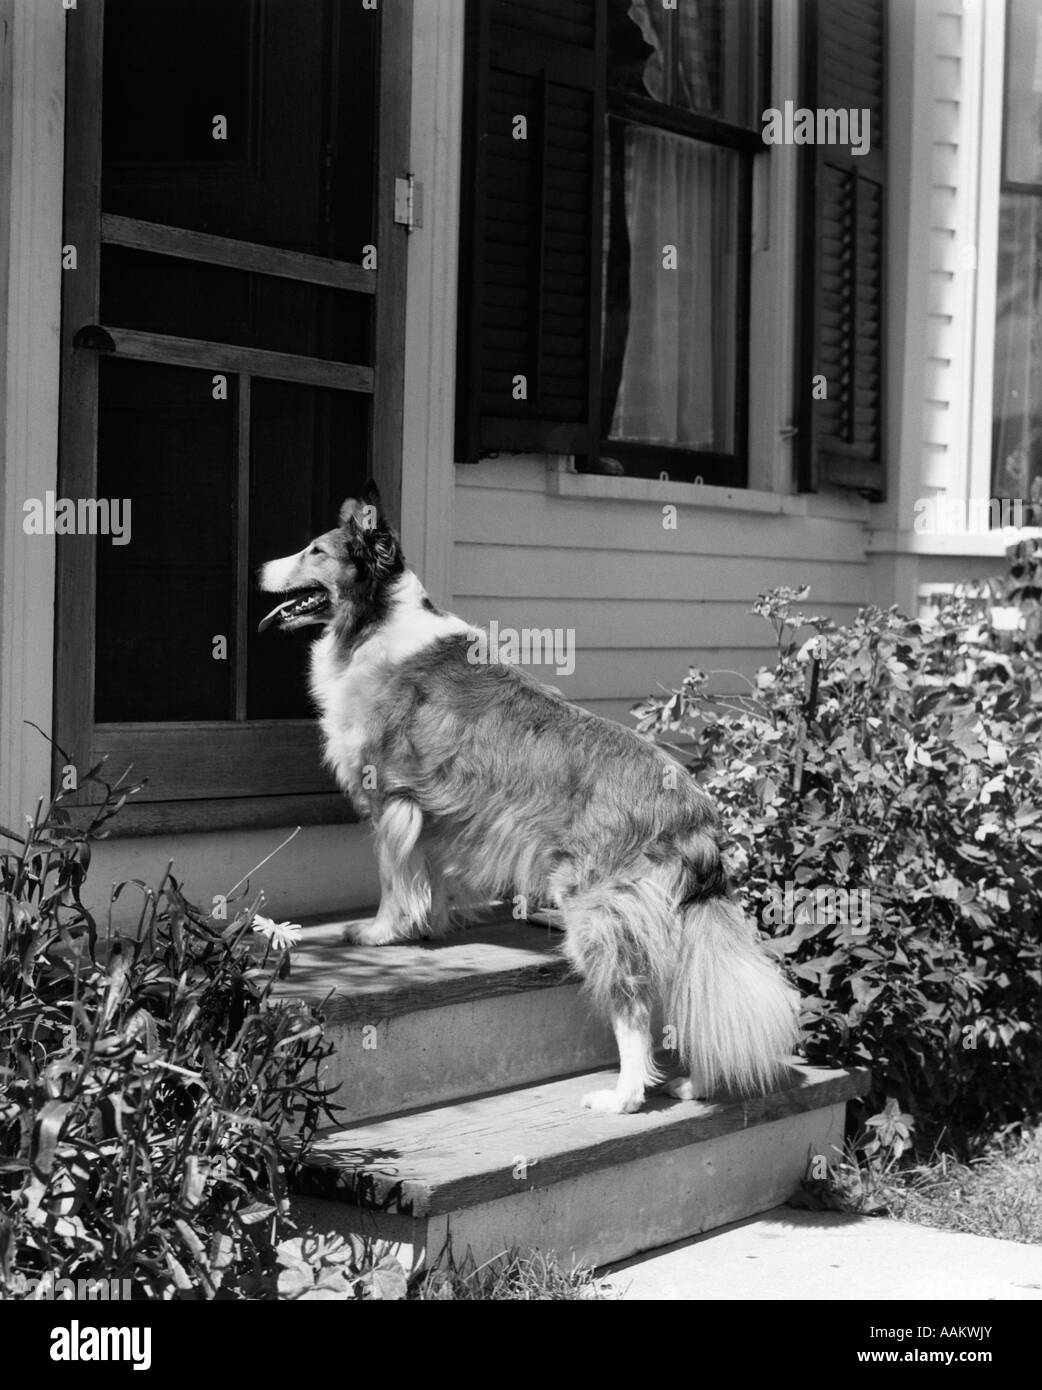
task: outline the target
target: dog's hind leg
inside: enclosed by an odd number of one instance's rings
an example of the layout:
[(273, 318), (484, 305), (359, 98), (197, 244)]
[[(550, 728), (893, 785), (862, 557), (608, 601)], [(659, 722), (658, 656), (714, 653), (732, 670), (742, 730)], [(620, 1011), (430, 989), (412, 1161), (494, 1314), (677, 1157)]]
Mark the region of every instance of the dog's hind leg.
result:
[(583, 1106), (593, 1110), (612, 1113), (631, 1113), (639, 1109), (644, 1101), (646, 1086), (654, 1084), (657, 1078), (654, 1062), (649, 1010), (646, 1004), (632, 1001), (613, 1012), (612, 1025), (619, 1053), (620, 1073), (615, 1089), (603, 1089), (586, 1093), (582, 1098)]
[(691, 1075), (676, 1077), (667, 1082), (662, 1088), (665, 1093), (681, 1100), (705, 1100), (711, 1097), (713, 1088), (696, 1073)]
[(382, 896), (377, 915), (371, 922), (352, 923), (345, 931), (343, 938), (356, 944), (380, 945), (413, 938), (426, 934), (431, 901), (431, 891), (425, 858), (417, 843), (423, 827), (422, 812), (417, 804), (405, 797), (395, 797), (386, 805), (375, 826), (376, 846)]
[(565, 934), (564, 951), (584, 980), (599, 1010), (610, 1017), (619, 1052), (620, 1074), (614, 1090), (591, 1091), (581, 1099), (586, 1108), (613, 1113), (633, 1113), (644, 1103), (645, 1089), (659, 1081), (650, 1026), (650, 1007), (653, 985), (646, 935), (640, 930), (644, 924), (627, 886), (611, 884), (576, 894), (563, 894), (561, 906)]

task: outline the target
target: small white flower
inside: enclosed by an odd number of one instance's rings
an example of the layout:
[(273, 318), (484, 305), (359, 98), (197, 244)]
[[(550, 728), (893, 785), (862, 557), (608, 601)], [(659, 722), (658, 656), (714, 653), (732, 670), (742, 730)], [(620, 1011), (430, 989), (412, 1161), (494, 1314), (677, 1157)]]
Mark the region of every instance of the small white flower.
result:
[(257, 914), (254, 921), (253, 931), (260, 934), (266, 938), (274, 949), (279, 950), (290, 948), (296, 944), (302, 934), (302, 925), (288, 922), (276, 923), (271, 919)]

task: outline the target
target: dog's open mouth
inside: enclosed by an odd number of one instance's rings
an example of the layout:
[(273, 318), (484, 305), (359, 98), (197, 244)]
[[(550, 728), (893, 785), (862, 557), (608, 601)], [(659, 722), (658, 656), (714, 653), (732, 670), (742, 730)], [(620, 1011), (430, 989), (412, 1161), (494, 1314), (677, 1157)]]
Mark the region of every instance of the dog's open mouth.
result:
[(329, 595), (324, 587), (319, 586), (295, 590), (285, 599), (262, 619), (258, 626), (258, 632), (262, 632), (275, 622), (281, 627), (289, 627), (301, 620), (313, 618), (329, 606), (330, 600)]

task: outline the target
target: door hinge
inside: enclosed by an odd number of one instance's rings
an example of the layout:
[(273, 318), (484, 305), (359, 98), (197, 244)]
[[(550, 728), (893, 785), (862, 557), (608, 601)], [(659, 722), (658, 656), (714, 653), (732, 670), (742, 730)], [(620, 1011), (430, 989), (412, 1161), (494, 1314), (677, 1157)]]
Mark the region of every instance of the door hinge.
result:
[(422, 200), (423, 186), (411, 174), (404, 177), (396, 177), (394, 184), (394, 223), (404, 225), (409, 231), (422, 227)]

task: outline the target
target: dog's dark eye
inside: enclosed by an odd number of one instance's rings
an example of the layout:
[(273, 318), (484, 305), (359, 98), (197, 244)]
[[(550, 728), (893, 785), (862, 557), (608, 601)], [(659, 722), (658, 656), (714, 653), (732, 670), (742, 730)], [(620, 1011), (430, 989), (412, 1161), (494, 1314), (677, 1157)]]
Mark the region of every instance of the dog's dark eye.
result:
[(309, 553), (317, 555), (326, 555), (326, 551), (316, 544), (312, 544), (309, 549)]

